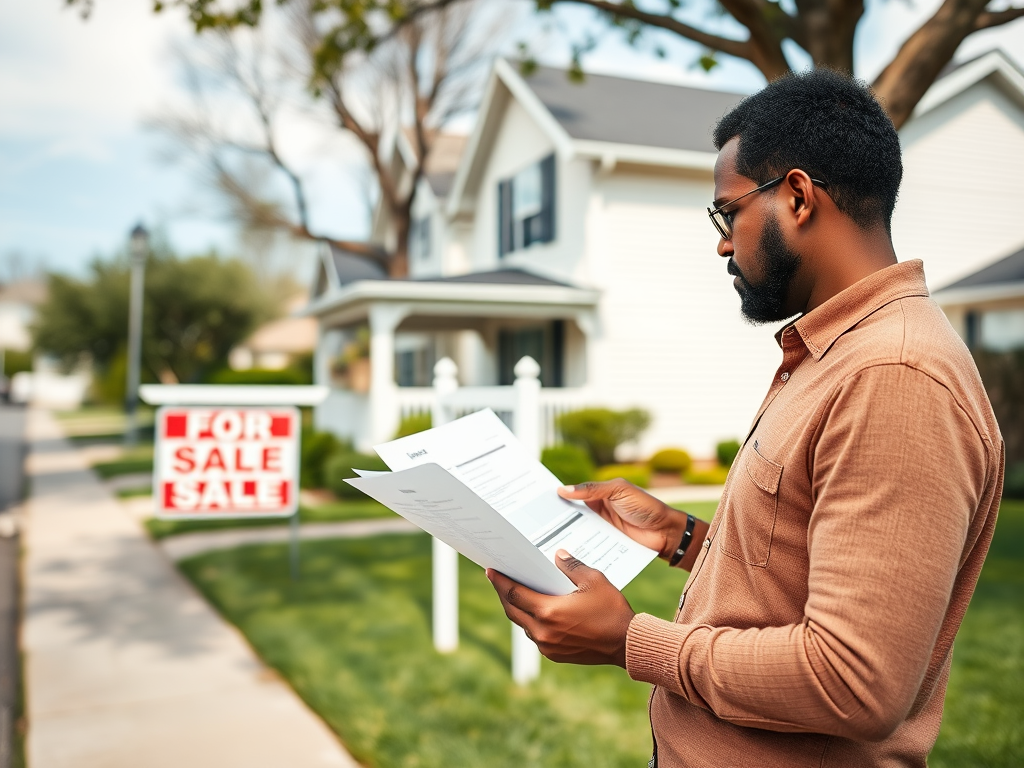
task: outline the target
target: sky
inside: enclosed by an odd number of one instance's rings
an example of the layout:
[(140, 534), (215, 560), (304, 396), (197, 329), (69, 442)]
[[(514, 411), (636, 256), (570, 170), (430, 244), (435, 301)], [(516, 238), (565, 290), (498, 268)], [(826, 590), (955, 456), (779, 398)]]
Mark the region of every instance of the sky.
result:
[[(231, 255), (246, 247), (191, 165), (169, 157), (167, 140), (151, 128), (153, 119), (187, 98), (173, 51), (196, 44), (180, 9), (153, 15), (150, 0), (96, 0), (93, 15), (85, 22), (61, 0), (0, 0), (0, 281), (30, 267), (82, 274), (93, 257), (110, 255), (123, 247), (129, 231), (138, 221), (161, 233), (180, 254), (215, 249)], [(310, 116), (295, 115), (282, 135), (286, 155), (310, 181), (314, 226), (336, 237), (361, 238), (367, 231), (366, 177), (359, 148)], [(656, 34), (645, 50), (629, 48), (618, 34), (603, 34), (585, 61), (586, 70), (742, 92), (754, 92), (764, 81), (750, 64), (725, 57), (709, 76), (692, 65), (701, 48)], [(527, 40), (540, 63), (562, 66), (569, 61), (569, 39), (581, 39), (586, 30), (603, 31), (586, 10), (570, 7), (538, 18), (522, 0), (481, 0), (516, 10), (496, 53), (514, 55), (518, 41)], [(917, 23), (934, 11), (938, 0), (871, 0), (857, 37), (858, 76), (871, 80)], [(956, 54), (957, 61), (1000, 46), (1024, 66), (1024, 21), (970, 37)], [(664, 42), (667, 58), (659, 60), (651, 51), (655, 43)], [(467, 132), (473, 123), (467, 116), (454, 127)], [(793, 48), (793, 62), (800, 63), (799, 51)]]

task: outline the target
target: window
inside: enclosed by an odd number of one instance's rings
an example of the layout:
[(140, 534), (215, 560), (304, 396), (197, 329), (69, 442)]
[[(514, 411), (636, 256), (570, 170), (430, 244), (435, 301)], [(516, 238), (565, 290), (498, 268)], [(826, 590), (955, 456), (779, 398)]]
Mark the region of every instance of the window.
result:
[(1024, 348), (1024, 309), (1007, 309), (986, 311), (980, 314), (979, 340), (981, 348), (995, 352), (1004, 352)]
[(522, 170), (510, 179), (499, 182), (498, 193), (499, 257), (515, 251), (524, 249), (535, 243), (552, 242), (555, 237), (555, 156), (551, 155)]
[(512, 385), (515, 379), (514, 367), (524, 355), (530, 355), (541, 366), (541, 386), (550, 387), (564, 387), (563, 372), (565, 324), (561, 319), (543, 325), (524, 328), (499, 330), (498, 343), (499, 385)]
[(423, 218), (412, 220), (410, 224), (409, 237), (409, 249), (411, 257), (420, 260), (428, 260), (431, 255), (431, 218), (429, 215)]

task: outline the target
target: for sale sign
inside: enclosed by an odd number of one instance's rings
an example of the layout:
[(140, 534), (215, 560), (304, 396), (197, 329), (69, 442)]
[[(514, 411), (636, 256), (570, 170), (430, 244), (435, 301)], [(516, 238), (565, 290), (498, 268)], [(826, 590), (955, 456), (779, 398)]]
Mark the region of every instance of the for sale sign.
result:
[(198, 518), (288, 516), (297, 510), (300, 423), (298, 410), (293, 407), (198, 407), (166, 406), (158, 410), (154, 464), (154, 491), (158, 518)]

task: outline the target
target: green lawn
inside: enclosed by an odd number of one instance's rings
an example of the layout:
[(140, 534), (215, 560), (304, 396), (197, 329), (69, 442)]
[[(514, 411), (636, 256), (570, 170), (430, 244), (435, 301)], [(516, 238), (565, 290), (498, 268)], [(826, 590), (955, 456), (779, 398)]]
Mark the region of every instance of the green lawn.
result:
[(1024, 764), (1024, 501), (1003, 501), (992, 545), (971, 604), (954, 646), (953, 667), (947, 694), (944, 720), (938, 743), (929, 759), (929, 768), (962, 768), (977, 766), (987, 768), (1018, 768)]
[[(259, 546), (209, 554), (183, 562), (182, 568), (226, 617), (240, 627), (262, 658), (284, 675), (306, 701), (334, 728), (359, 761), (380, 768), (448, 766), (638, 766), (647, 762), (650, 740), (646, 710), (647, 686), (634, 683), (619, 669), (560, 666), (545, 661), (540, 681), (520, 690), (509, 678), (509, 628), (497, 600), (479, 568), (463, 559), (461, 566), (461, 647), (454, 655), (435, 655), (430, 642), (430, 544), (425, 535), (303, 542), (302, 579), (296, 584), (289, 581), (287, 551), (284, 545)], [(1022, 502), (1005, 502), (990, 557), (957, 642), (942, 734), (928, 764), (933, 768), (1015, 768), (1024, 763), (1024, 507)], [(635, 609), (669, 618), (686, 575), (655, 562), (625, 590)], [(706, 518), (714, 503), (682, 506)]]
[(122, 475), (153, 472), (153, 445), (142, 445), (124, 452), (118, 459), (104, 462), (93, 463), (92, 468), (101, 479), (108, 479)]
[[(322, 504), (312, 507), (304, 506), (300, 507), (300, 523), (336, 522), (387, 517), (396, 517), (393, 512), (372, 499), (339, 501)], [(273, 525), (286, 525), (290, 522), (289, 518), (263, 518), (208, 520), (191, 520), (169, 521), (150, 518), (145, 521), (145, 526), (152, 537), (156, 539), (187, 532)]]

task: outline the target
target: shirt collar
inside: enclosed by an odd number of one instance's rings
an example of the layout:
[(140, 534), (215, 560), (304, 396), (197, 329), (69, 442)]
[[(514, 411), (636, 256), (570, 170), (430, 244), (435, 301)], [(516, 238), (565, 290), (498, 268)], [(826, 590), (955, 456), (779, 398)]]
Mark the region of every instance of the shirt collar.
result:
[(782, 347), (784, 333), (790, 327), (794, 327), (810, 354), (819, 361), (839, 337), (875, 311), (896, 300), (914, 296), (928, 296), (922, 260), (912, 260), (890, 266), (875, 272), (835, 295), (822, 304), (779, 331), (776, 335), (776, 339)]

